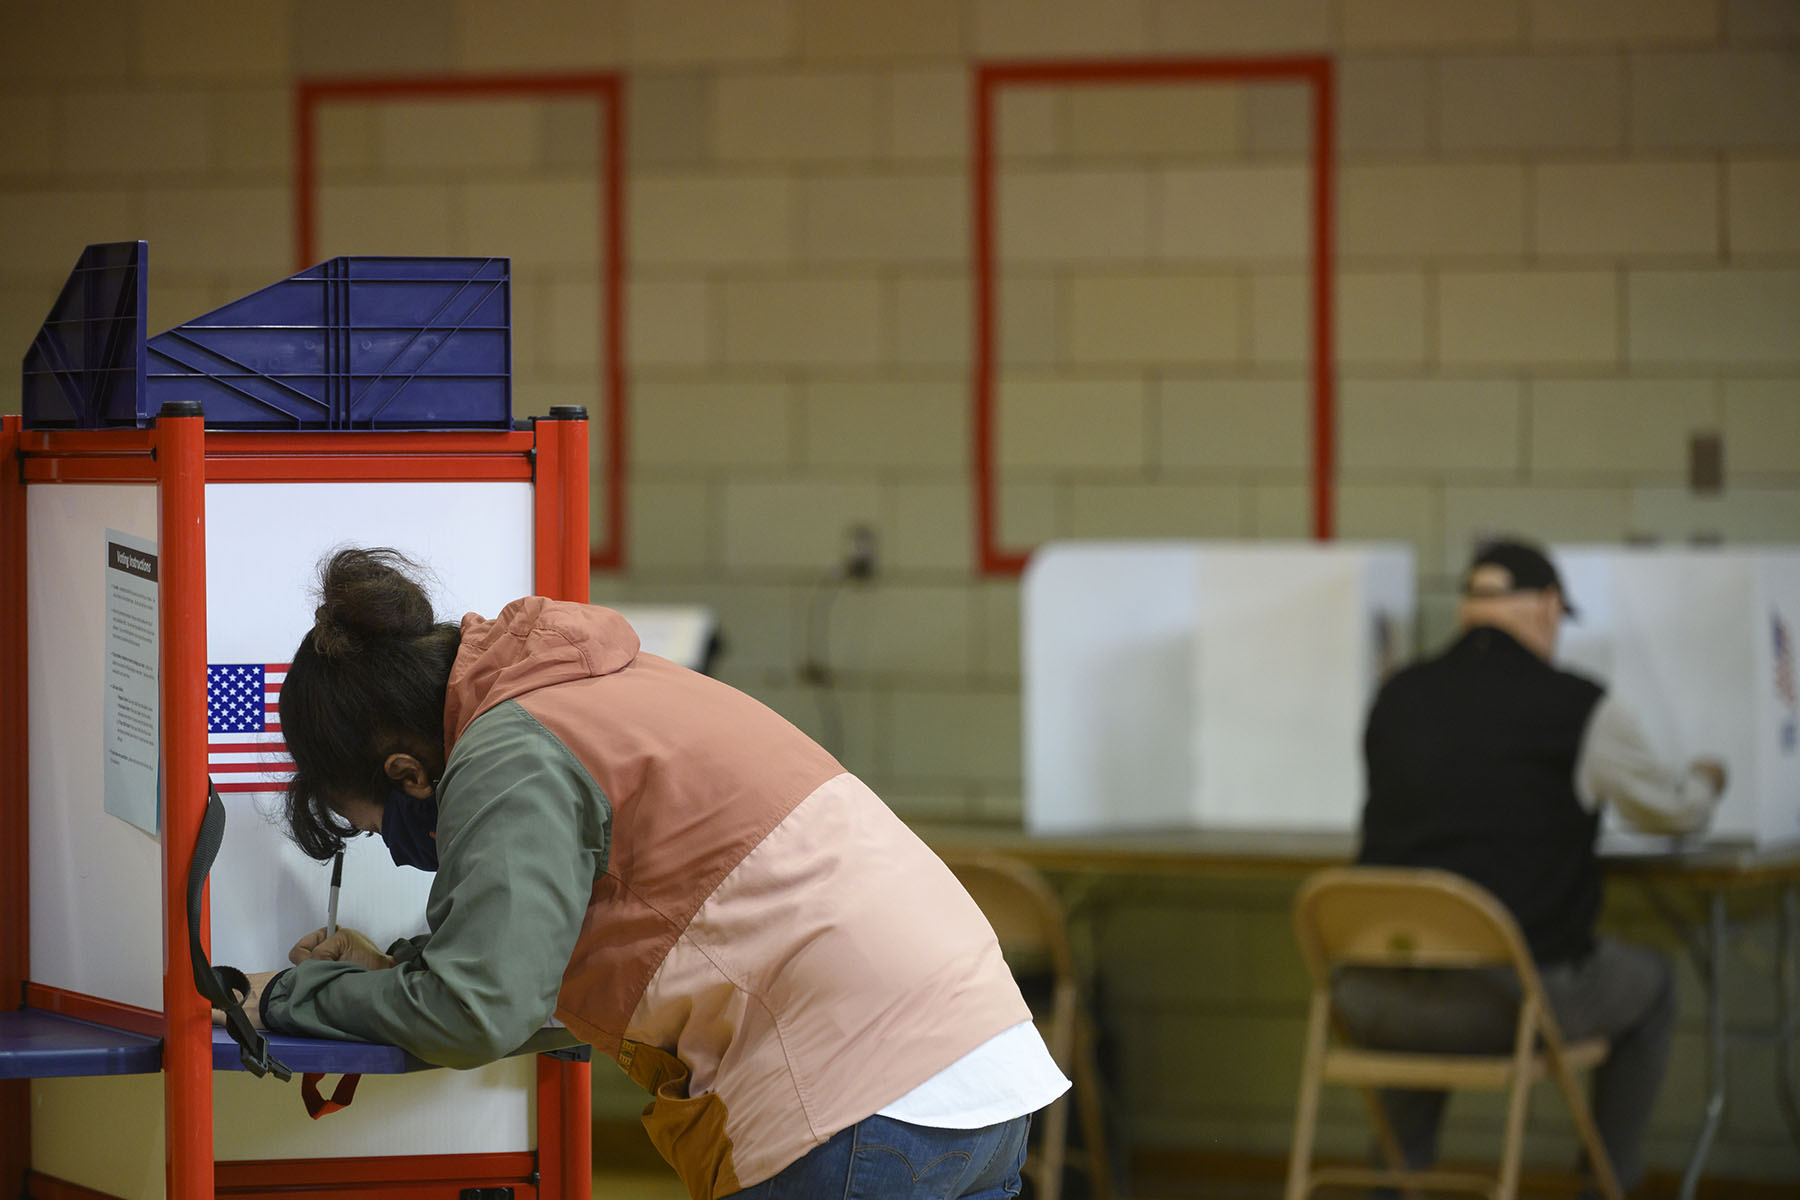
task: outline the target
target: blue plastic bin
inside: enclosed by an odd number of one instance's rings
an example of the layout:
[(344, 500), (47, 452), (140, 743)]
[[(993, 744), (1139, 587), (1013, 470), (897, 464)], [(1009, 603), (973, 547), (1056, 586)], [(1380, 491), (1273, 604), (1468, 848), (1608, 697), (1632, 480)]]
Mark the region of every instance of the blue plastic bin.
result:
[[(502, 258), (337, 257), (146, 340), (142, 337), (146, 248), (142, 242), (90, 246), (25, 363), (26, 423), (35, 427), (144, 426), (167, 401), (198, 401), (209, 429), (342, 430), (503, 429), (511, 427), (511, 362), (509, 260)], [(79, 385), (95, 375), (111, 380), (99, 399), (85, 395)], [(125, 320), (127, 279), (137, 283), (135, 317)], [(124, 248), (134, 248), (129, 267), (112, 265)], [(124, 380), (135, 370), (137, 383), (128, 402)], [(58, 373), (59, 362), (79, 365)]]
[(90, 244), (83, 252), (22, 361), (21, 416), (26, 428), (87, 428), (144, 424), (142, 381), (144, 376), (147, 297), (146, 242)]

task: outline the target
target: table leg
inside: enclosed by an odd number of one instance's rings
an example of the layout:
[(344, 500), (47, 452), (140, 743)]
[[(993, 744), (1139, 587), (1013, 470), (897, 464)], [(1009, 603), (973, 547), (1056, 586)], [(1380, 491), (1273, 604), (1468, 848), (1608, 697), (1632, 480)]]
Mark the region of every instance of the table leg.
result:
[(1693, 1200), (1708, 1156), (1721, 1124), (1726, 1100), (1726, 1037), (1723, 986), (1724, 959), (1727, 946), (1726, 898), (1722, 889), (1708, 892), (1708, 933), (1706, 939), (1706, 1059), (1709, 1096), (1706, 1104), (1703, 1124), (1681, 1184), (1680, 1200)]
[(1789, 882), (1781, 886), (1777, 910), (1775, 995), (1777, 1011), (1775, 1034), (1777, 1045), (1776, 1071), (1778, 1095), (1791, 1138), (1800, 1147), (1800, 1099), (1797, 1099), (1795, 1073), (1797, 1020), (1794, 1007), (1800, 999), (1796, 994), (1797, 972), (1795, 938), (1796, 928), (1800, 923), (1800, 884)]

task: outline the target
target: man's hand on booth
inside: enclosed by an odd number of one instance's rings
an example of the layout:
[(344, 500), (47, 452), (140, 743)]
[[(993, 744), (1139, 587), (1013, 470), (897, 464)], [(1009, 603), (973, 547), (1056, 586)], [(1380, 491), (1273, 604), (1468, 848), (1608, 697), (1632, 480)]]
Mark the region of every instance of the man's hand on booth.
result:
[(1690, 765), (1690, 771), (1706, 780), (1715, 796), (1722, 794), (1727, 786), (1728, 778), (1728, 771), (1723, 761), (1716, 758), (1706, 757), (1695, 759)]
[(373, 970), (392, 968), (396, 960), (383, 952), (365, 935), (353, 929), (342, 927), (328, 937), (324, 927), (306, 935), (294, 944), (289, 954), (289, 961), (297, 965), (311, 959), (346, 962)]

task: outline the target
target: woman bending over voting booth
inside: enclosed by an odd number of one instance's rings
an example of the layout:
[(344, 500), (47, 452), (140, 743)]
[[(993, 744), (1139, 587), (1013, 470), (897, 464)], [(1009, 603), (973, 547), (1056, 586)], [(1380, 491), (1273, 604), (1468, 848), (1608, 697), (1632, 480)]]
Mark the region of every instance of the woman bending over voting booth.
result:
[(381, 950), (353, 930), (315, 931), (292, 947), (290, 969), (253, 978), (252, 1008), (268, 1028), (292, 1034), (386, 1042), (442, 1066), (475, 1066), (506, 1055), (553, 1016), (654, 1093), (644, 1124), (693, 1197), (997, 1197), (1016, 1194), (1029, 1117), (1068, 1087), (1037, 1033), (986, 919), (943, 864), (866, 786), (788, 722), (742, 692), (643, 651), (626, 620), (607, 608), (526, 596), (491, 618), (438, 623), (410, 562), (389, 549), (344, 549), (324, 565), (315, 623), (296, 651), (279, 703), (295, 770), (286, 801), (290, 836), (311, 857), (329, 859), (357, 832), (380, 834), (397, 863), (436, 872), (426, 913), (429, 932)]

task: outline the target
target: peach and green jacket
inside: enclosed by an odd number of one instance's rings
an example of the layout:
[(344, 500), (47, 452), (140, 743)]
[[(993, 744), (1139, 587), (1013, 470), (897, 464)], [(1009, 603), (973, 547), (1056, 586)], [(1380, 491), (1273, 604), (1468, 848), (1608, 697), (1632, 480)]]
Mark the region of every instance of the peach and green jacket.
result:
[(653, 1093), (644, 1124), (697, 1200), (726, 1195), (769, 1177), (841, 1129), (875, 1113), (1000, 1032), (1030, 1018), (987, 922), (945, 866), (858, 780), (800, 731), (746, 694), (645, 652), (623, 617), (606, 609), (533, 597), (511, 603), (495, 620), (466, 616), (446, 701), (447, 766), (438, 786), (440, 869), (427, 904), (428, 935), (394, 947), (400, 965), (384, 972), (310, 961), (270, 984), (263, 1008), (272, 1029), (389, 1042), (434, 1063), (468, 1067), (506, 1055), (553, 1014)]

